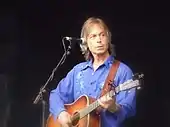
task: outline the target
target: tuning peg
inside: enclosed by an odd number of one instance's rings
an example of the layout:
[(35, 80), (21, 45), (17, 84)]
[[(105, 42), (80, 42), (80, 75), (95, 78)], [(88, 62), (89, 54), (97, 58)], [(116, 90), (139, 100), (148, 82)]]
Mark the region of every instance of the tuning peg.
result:
[(137, 87), (138, 90), (142, 89), (140, 88), (142, 87)]
[(144, 74), (142, 73), (135, 73), (133, 76), (133, 80), (135, 80), (140, 79), (144, 77)]

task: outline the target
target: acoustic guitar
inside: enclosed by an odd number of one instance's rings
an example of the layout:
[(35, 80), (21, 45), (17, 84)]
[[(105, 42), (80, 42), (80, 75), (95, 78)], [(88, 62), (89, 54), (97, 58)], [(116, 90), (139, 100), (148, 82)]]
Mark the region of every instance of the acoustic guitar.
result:
[[(68, 113), (71, 114), (71, 118), (72, 124), (73, 127), (100, 127), (100, 115), (96, 112), (95, 108), (96, 110), (99, 106), (99, 104), (98, 100), (92, 98), (87, 96), (88, 95), (83, 95), (80, 97), (72, 103), (70, 104), (65, 104), (65, 108)], [(139, 89), (141, 84), (139, 79), (143, 78), (144, 75), (142, 74), (137, 74), (132, 78), (134, 79), (129, 80), (118, 86), (113, 90), (111, 90), (103, 96), (101, 97), (107, 96), (107, 94), (112, 97), (116, 95), (118, 93), (122, 91), (129, 90), (133, 88), (135, 88)], [(58, 120), (57, 119), (55, 120), (52, 114), (50, 114), (47, 120), (47, 122), (46, 127), (62, 127)]]

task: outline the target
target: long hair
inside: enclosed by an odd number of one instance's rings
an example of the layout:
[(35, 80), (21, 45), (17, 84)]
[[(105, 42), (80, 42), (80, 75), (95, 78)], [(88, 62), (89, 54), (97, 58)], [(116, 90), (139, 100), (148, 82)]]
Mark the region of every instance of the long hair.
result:
[(93, 57), (88, 47), (87, 43), (86, 39), (87, 41), (87, 37), (89, 33), (89, 28), (90, 28), (92, 24), (98, 24), (102, 26), (107, 34), (109, 47), (108, 48), (109, 54), (114, 55), (115, 55), (114, 46), (111, 42), (111, 33), (108, 27), (102, 19), (94, 17), (91, 17), (87, 19), (84, 23), (81, 30), (81, 38), (84, 38), (84, 42), (80, 45), (82, 54), (83, 54), (86, 60), (88, 60), (92, 58), (93, 58)]

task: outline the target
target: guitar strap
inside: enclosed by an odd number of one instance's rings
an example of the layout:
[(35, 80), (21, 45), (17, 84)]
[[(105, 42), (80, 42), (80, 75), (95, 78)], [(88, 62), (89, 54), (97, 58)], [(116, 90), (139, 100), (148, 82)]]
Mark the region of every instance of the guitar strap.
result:
[(109, 72), (109, 73), (106, 79), (102, 90), (101, 93), (100, 97), (104, 95), (111, 90), (113, 82), (114, 79), (118, 68), (120, 63), (120, 61), (116, 60), (114, 60)]

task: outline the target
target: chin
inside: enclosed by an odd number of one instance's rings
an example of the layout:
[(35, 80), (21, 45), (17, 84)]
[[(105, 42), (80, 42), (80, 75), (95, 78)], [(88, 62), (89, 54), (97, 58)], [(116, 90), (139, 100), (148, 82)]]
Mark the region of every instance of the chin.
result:
[(98, 55), (103, 55), (107, 53), (103, 51), (102, 51), (98, 52), (95, 53)]

